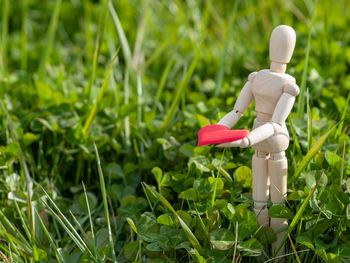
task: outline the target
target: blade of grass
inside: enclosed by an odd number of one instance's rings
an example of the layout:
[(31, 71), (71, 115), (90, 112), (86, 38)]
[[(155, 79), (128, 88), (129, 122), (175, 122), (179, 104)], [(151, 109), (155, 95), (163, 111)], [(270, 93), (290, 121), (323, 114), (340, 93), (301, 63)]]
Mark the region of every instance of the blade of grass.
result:
[(18, 141), (10, 116), (2, 101), (0, 99), (0, 104), (2, 108), (5, 113), (8, 125), (13, 141), (17, 143), (19, 146), (20, 165), (23, 172), (25, 176), (27, 187), (27, 197), (28, 215), (30, 223), (31, 237), (31, 242), (33, 253), (33, 257), (35, 261), (39, 261), (39, 256), (37, 250), (35, 242), (35, 222), (33, 212), (34, 214), (34, 208), (32, 204), (33, 189), (33, 185), (32, 181), (21, 146)]
[(288, 233), (289, 235), (297, 225), (304, 211), (308, 204), (310, 199), (317, 188), (322, 177), (327, 175), (324, 175), (324, 171), (322, 171), (321, 175), (317, 181), (315, 187), (311, 190), (306, 198), (298, 210), (292, 221), (287, 230), (285, 235), (276, 251), (274, 253), (274, 258), (278, 253), (279, 251), (283, 246), (285, 242), (288, 237)]
[[(129, 116), (126, 116), (124, 119), (124, 142), (127, 151), (129, 149), (131, 145), (130, 132), (130, 120)], [(129, 84), (129, 70), (127, 66), (125, 70), (124, 83), (124, 103), (125, 105), (129, 104), (130, 91)]]
[(120, 21), (116, 11), (115, 10), (112, 2), (109, 2), (109, 9), (115, 26), (117, 30), (118, 35), (120, 40), (123, 53), (124, 57), (127, 62), (128, 67), (131, 67), (132, 63), (132, 54), (131, 56), (130, 46), (127, 39)]
[[(85, 237), (86, 242), (84, 242), (93, 256), (93, 260), (96, 262), (101, 262), (101, 260), (97, 260), (97, 259), (99, 256), (99, 255), (96, 250), (92, 251), (88, 248), (90, 247), (89, 239), (88, 235), (87, 235), (79, 221), (77, 219), (71, 211), (69, 210), (70, 215), (72, 216), (73, 220), (76, 224), (78, 227), (78, 228), (83, 236), (84, 239)], [(94, 250), (94, 247), (93, 248)]]
[(141, 184), (141, 185), (146, 196), (146, 198), (153, 213), (154, 213), (154, 207), (153, 207), (147, 192), (145, 188), (144, 184)]
[(307, 134), (308, 150), (309, 151), (311, 147), (312, 141), (312, 113), (310, 108), (309, 99), (309, 89), (306, 90), (307, 108), (307, 118), (308, 130)]
[(199, 220), (200, 225), (204, 233), (209, 245), (210, 245), (211, 248), (212, 246), (212, 244), (211, 244), (208, 230), (205, 225), (200, 215), (195, 202), (193, 202), (197, 216)]
[(4, 253), (0, 251), (0, 256), (5, 263), (9, 263), (9, 262)]
[(306, 83), (308, 67), (309, 62), (309, 58), (311, 47), (311, 37), (313, 26), (314, 25), (317, 11), (317, 5), (318, 1), (316, 0), (314, 7), (311, 21), (308, 34), (307, 43), (305, 54), (305, 62), (302, 74), (300, 89), (300, 93), (298, 97), (298, 99), (297, 114), (298, 118), (303, 118), (303, 117), (305, 110), (305, 97)]
[(336, 127), (336, 125), (335, 125), (331, 128), (317, 140), (311, 148), (309, 152), (304, 156), (302, 160), (298, 166), (297, 170), (295, 171), (293, 175), (290, 179), (290, 183), (294, 183), (300, 174), (309, 163), (311, 160), (321, 148), (322, 146), (325, 142), (329, 135), (333, 132)]
[[(25, 238), (22, 234), (11, 222), (3, 213), (0, 209), (0, 223), (0, 227), (8, 233), (11, 234), (22, 243), (24, 244), (24, 247), (26, 251), (30, 251), (30, 244)], [(7, 230), (5, 227), (5, 226), (8, 228)], [(9, 231), (10, 229), (11, 233)]]
[(161, 194), (154, 190), (149, 186), (145, 183), (143, 183), (148, 191), (154, 195), (158, 200), (176, 216), (182, 227), (188, 239), (194, 248), (198, 250), (198, 252), (202, 255), (204, 255), (204, 249), (199, 242), (195, 236), (187, 225), (181, 218), (175, 210), (171, 205)]
[(90, 225), (91, 237), (92, 241), (93, 251), (95, 256), (98, 257), (98, 255), (96, 251), (96, 244), (94, 231), (92, 218), (89, 203), (88, 198), (87, 196), (85, 184), (82, 182), (84, 192), (85, 200), (87, 207), (89, 219)]
[(85, 57), (86, 59), (90, 64), (92, 60), (93, 62), (93, 58), (94, 57), (90, 56), (94, 54), (94, 34), (92, 28), (92, 23), (93, 25), (92, 18), (92, 3), (88, 0), (83, 0), (84, 16), (84, 28), (86, 45), (85, 46)]
[(343, 120), (345, 119), (349, 104), (350, 100), (350, 93), (349, 91), (348, 95), (344, 109), (341, 116), (341, 121), (335, 134), (335, 138), (337, 138), (341, 135), (343, 128), (343, 123), (344, 125)]
[[(129, 73), (133, 71), (132, 66), (132, 56), (129, 44), (122, 26), (116, 11), (114, 7), (112, 2), (110, 2), (109, 5), (109, 9), (121, 43), (121, 46), (124, 58), (126, 60), (126, 64), (124, 80), (124, 104), (129, 104), (129, 100), (131, 92), (129, 82)], [(126, 149), (130, 148), (131, 144), (130, 135), (130, 128), (129, 115), (124, 118), (124, 142)]]
[(22, 0), (22, 16), (21, 35), (21, 69), (22, 71), (26, 71), (27, 69), (27, 36), (28, 32), (27, 27), (27, 22), (28, 4), (28, 0)]
[[(234, 251), (232, 261), (232, 263), (235, 263), (236, 261), (236, 255), (238, 240), (238, 221), (236, 221), (235, 230), (235, 240)], [(238, 259), (237, 257), (237, 261), (238, 263)]]
[[(312, 113), (310, 108), (309, 99), (309, 89), (306, 90), (307, 106), (307, 122), (308, 128), (307, 135), (307, 139), (308, 153), (310, 149), (312, 144)], [(308, 163), (307, 168), (310, 172), (310, 163)]]
[(179, 85), (176, 92), (174, 99), (166, 116), (160, 129), (160, 136), (163, 135), (166, 130), (169, 126), (172, 120), (179, 105), (180, 101), (180, 100), (184, 94), (185, 90), (187, 86), (196, 67), (197, 61), (198, 61), (203, 41), (197, 49), (195, 56), (189, 68), (184, 79)]
[(26, 222), (21, 210), (20, 209), (16, 200), (14, 200), (17, 212), (20, 218), (21, 222), (26, 234), (28, 239), (30, 240), (31, 238), (30, 229), (28, 229), (27, 222)]
[[(145, 6), (142, 6), (143, 14), (137, 30), (136, 42), (135, 43), (132, 61), (133, 63), (133, 67), (136, 72), (137, 78), (137, 124), (139, 131), (140, 136), (143, 137), (142, 120), (142, 114), (144, 111), (143, 106), (144, 108), (142, 77), (142, 60), (143, 56), (142, 51), (142, 43), (144, 38), (145, 30), (146, 32), (146, 27), (150, 13), (150, 1), (148, 0), (143, 2)], [(141, 140), (140, 142), (140, 147), (141, 155), (144, 156), (144, 146)]]
[(93, 144), (94, 146), (96, 158), (98, 169), (99, 176), (101, 189), (103, 199), (103, 203), (104, 207), (106, 220), (108, 229), (109, 241), (112, 253), (113, 262), (117, 262), (115, 252), (113, 239), (112, 235), (110, 222), (108, 205), (107, 201), (107, 197), (105, 183), (100, 161), (98, 150), (96, 145), (95, 142)]
[[(89, 251), (86, 245), (81, 238), (77, 232), (65, 216), (58, 215), (44, 200), (41, 200), (45, 206), (49, 209), (52, 214), (57, 220), (65, 230), (67, 233), (71, 238), (73, 242), (77, 245), (81, 252)], [(61, 214), (60, 210), (58, 213)], [(63, 219), (60, 218), (62, 217)]]
[(289, 125), (292, 135), (294, 142), (294, 146), (295, 146), (297, 150), (299, 155), (302, 155), (302, 152), (301, 147), (298, 140), (296, 133), (293, 127), (294, 127), (294, 125), (292, 120), (290, 116), (288, 118)]
[(61, 225), (66, 231), (73, 241), (84, 254), (85, 250), (89, 251), (92, 257), (94, 257), (93, 256), (90, 250), (89, 250), (84, 242), (78, 233), (73, 226), (65, 216), (42, 186), (40, 186), (45, 195), (48, 199), (50, 203), (54, 208), (57, 212), (57, 213), (53, 210), (43, 198), (39, 200), (48, 208), (55, 218)]
[(233, 8), (231, 14), (230, 14), (228, 23), (227, 28), (227, 33), (221, 58), (219, 70), (216, 79), (216, 84), (214, 92), (214, 97), (217, 97), (221, 88), (224, 75), (225, 67), (225, 62), (227, 57), (227, 53), (230, 40), (231, 42), (231, 37), (234, 26), (234, 22), (236, 15), (239, 2), (239, 0), (235, 1), (234, 0)]
[(162, 74), (159, 85), (157, 91), (155, 100), (153, 106), (153, 111), (156, 111), (158, 103), (159, 103), (160, 99), (161, 96), (167, 79), (173, 64), (175, 60), (175, 56), (172, 56), (170, 60), (168, 62)]
[[(219, 171), (218, 169), (216, 179), (213, 175), (213, 178), (217, 180), (215, 180), (215, 185), (212, 197), (211, 206), (214, 207), (215, 200), (216, 194), (217, 189), (218, 179), (220, 175), (220, 171), (223, 158), (223, 157), (225, 153), (225, 149), (227, 148), (224, 148), (223, 153), (222, 153), (220, 162), (219, 166)], [(213, 174), (214, 176), (214, 173)]]
[(292, 240), (290, 236), (290, 234), (288, 234), (288, 237), (290, 241), (291, 246), (293, 250), (293, 252), (295, 256), (297, 262), (300, 263), (301, 263), (296, 250)]
[[(142, 78), (141, 71), (137, 71), (137, 125), (139, 130), (139, 134), (142, 138), (143, 137), (142, 120), (143, 104), (143, 95), (142, 82)], [(143, 157), (144, 153), (144, 145), (141, 140), (140, 143), (140, 148), (141, 154)]]
[(56, 2), (53, 14), (50, 22), (49, 29), (47, 34), (47, 38), (44, 50), (41, 57), (38, 70), (38, 78), (41, 82), (43, 80), (45, 75), (47, 62), (52, 50), (55, 38), (55, 36), (57, 29), (59, 14), (60, 14), (61, 0), (56, 0)]
[(174, 41), (174, 37), (172, 36), (167, 39), (159, 44), (156, 49), (152, 52), (151, 56), (147, 59), (146, 59), (145, 63), (141, 66), (141, 70), (144, 71), (164, 52), (172, 43)]
[(33, 255), (33, 252), (31, 248), (21, 241), (14, 236), (7, 232), (6, 228), (3, 227), (3, 225), (1, 225), (0, 230), (0, 236), (8, 242), (13, 249), (18, 254), (20, 254), (18, 249), (21, 249), (19, 250), (23, 251), (29, 255)]
[(103, 2), (103, 6), (104, 6), (101, 12), (100, 17), (97, 35), (95, 45), (93, 60), (92, 69), (88, 83), (84, 90), (84, 97), (89, 101), (90, 101), (91, 89), (93, 83), (95, 79), (97, 63), (97, 59), (98, 59), (100, 51), (100, 46), (101, 46), (104, 34), (106, 23), (108, 16), (108, 6), (109, 0), (104, 0)]
[(141, 62), (142, 58), (142, 54), (141, 50), (145, 32), (147, 27), (145, 26), (147, 25), (150, 13), (150, 9), (151, 5), (149, 0), (145, 0), (147, 1), (143, 1), (142, 11), (142, 17), (137, 29), (137, 32), (135, 44), (133, 54), (132, 60), (133, 64), (132, 65), (135, 70), (140, 71), (142, 67)]
[(46, 227), (37, 210), (35, 208), (34, 210), (35, 212), (44, 231), (44, 232), (48, 239), (50, 244), (52, 247), (58, 261), (64, 263), (63, 259), (61, 255), (58, 251), (58, 250), (57, 246), (55, 242), (48, 231)]
[(88, 253), (93, 261), (97, 263), (97, 259), (94, 256), (92, 252), (89, 248), (69, 221), (63, 214), (59, 209), (53, 202), (53, 201), (48, 195), (42, 187), (42, 189), (48, 198), (49, 198), (50, 202), (55, 208), (57, 210), (58, 214), (42, 199), (41, 200), (45, 206), (49, 209), (52, 214), (57, 220), (65, 230), (72, 240), (77, 246), (80, 250), (82, 252), (88, 252)]
[(2, 8), (2, 29), (1, 36), (2, 64), (2, 77), (3, 79), (7, 78), (7, 74), (8, 60), (7, 62), (8, 54), (8, 33), (9, 13), (9, 0), (3, 0), (2, 3), (3, 3)]
[[(275, 262), (279, 262), (278, 260), (284, 257), (288, 257), (289, 256), (294, 255), (294, 252), (290, 253), (289, 253), (282, 255), (274, 257), (263, 262), (265, 263), (272, 262), (270, 261)], [(298, 254), (305, 252), (309, 252), (311, 250), (309, 249), (305, 249), (303, 250), (297, 251)], [(310, 262), (308, 261), (302, 261), (305, 262)], [(314, 255), (316, 256), (317, 254), (315, 253)], [(291, 262), (293, 262), (292, 260)], [(311, 262), (313, 262), (312, 260)]]
[(119, 47), (111, 62), (109, 68), (105, 77), (102, 85), (99, 91), (97, 99), (93, 107), (90, 112), (86, 122), (85, 123), (82, 133), (84, 134), (82, 135), (86, 135), (92, 122), (94, 119), (98, 111), (100, 105), (101, 105), (104, 94), (109, 82), (109, 79), (112, 68), (117, 57), (119, 52)]
[(10, 259), (11, 259), (10, 263), (14, 263), (12, 262), (19, 263), (23, 263), (24, 261), (17, 255), (12, 253), (11, 249), (6, 247), (1, 243), (0, 244), (0, 251), (2, 251), (8, 254)]
[(340, 175), (340, 188), (342, 188), (343, 182), (344, 168), (345, 152), (346, 147), (346, 143), (344, 140), (343, 151), (341, 164)]

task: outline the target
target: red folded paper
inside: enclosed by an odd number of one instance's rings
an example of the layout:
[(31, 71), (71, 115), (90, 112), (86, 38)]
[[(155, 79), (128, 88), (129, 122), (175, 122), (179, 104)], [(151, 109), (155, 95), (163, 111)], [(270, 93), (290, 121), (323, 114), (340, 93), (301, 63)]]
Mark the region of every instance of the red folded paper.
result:
[(208, 125), (204, 127), (201, 128), (198, 133), (198, 146), (213, 144), (217, 144), (229, 142), (236, 141), (245, 137), (249, 135), (249, 130), (231, 130), (227, 128), (227, 127), (223, 125), (214, 124), (212, 125)]

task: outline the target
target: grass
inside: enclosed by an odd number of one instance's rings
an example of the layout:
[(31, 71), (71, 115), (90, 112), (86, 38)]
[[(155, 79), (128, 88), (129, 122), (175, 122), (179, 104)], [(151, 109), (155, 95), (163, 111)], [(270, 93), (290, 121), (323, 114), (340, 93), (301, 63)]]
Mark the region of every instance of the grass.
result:
[[(0, 262), (223, 262), (271, 262), (275, 259), (270, 247), (275, 235), (270, 228), (258, 226), (252, 207), (251, 182), (251, 148), (223, 150), (210, 146), (196, 147), (198, 130), (204, 125), (216, 123), (233, 105), (250, 72), (268, 68), (268, 42), (271, 30), (279, 24), (290, 24), (297, 32), (296, 49), (286, 72), (295, 77), (301, 91), (287, 123), (291, 139), (286, 155), (288, 159), (288, 198), (285, 206), (274, 206), (270, 211), (274, 216), (288, 218), (289, 225), (282, 244), (287, 250), (280, 256), (287, 262), (348, 262), (350, 258), (349, 240), (350, 214), (349, 176), (350, 172), (349, 89), (350, 36), (347, 32), (350, 16), (347, 1), (216, 1), (167, 1), (87, 0), (77, 1), (1, 0), (0, 83)], [(255, 114), (253, 104), (237, 124), (237, 128), (251, 129)]]

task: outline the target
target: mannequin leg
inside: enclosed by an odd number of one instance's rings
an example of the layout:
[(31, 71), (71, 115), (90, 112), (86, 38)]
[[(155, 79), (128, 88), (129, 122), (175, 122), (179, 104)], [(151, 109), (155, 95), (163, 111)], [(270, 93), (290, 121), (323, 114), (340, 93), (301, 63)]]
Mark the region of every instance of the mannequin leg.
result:
[(269, 187), (268, 164), (268, 157), (269, 157), (268, 153), (260, 151), (256, 151), (253, 157), (252, 162), (252, 179), (253, 191), (254, 209), (258, 222), (260, 226), (269, 226), (269, 220), (267, 207), (267, 203), (269, 196)]
[[(271, 184), (270, 188), (271, 194), (271, 200), (273, 204), (284, 204), (287, 193), (287, 160), (285, 156), (285, 151), (277, 153), (271, 153), (270, 158), (268, 161), (268, 168), (270, 179)], [(271, 222), (270, 224), (271, 228), (278, 232), (282, 229), (287, 227), (288, 223), (287, 219), (281, 218), (271, 218)], [(281, 232), (277, 233), (277, 238), (276, 242), (272, 245), (273, 252), (278, 248), (285, 234), (285, 230)], [(279, 256), (284, 253), (284, 246), (279, 252)]]

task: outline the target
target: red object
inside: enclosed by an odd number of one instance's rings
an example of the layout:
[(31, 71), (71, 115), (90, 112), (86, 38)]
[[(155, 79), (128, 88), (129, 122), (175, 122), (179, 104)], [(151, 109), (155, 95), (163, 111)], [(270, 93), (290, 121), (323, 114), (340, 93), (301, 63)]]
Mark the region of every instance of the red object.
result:
[(226, 127), (227, 126), (215, 124), (213, 125), (208, 125), (204, 127), (201, 128), (198, 133), (198, 145), (196, 146), (200, 146), (212, 144), (217, 144), (235, 141), (242, 139), (248, 136), (249, 134), (249, 130), (231, 130)]

